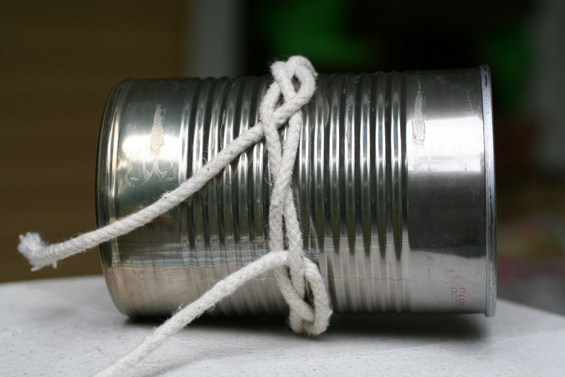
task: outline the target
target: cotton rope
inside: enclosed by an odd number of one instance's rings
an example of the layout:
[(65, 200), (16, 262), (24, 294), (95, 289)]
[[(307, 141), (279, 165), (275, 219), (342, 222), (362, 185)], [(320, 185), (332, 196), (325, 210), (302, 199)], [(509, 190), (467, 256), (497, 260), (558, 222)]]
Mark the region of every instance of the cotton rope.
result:
[[(36, 233), (21, 234), (18, 249), (29, 261), (34, 272), (50, 264), (56, 267), (57, 261), (85, 251), (129, 232), (148, 223), (160, 215), (170, 210), (204, 187), (208, 181), (216, 176), (239, 155), (264, 137), (266, 142), (271, 179), (273, 185), (270, 202), (269, 225), (269, 253), (249, 264), (217, 283), (197, 300), (181, 309), (160, 326), (137, 347), (95, 376), (116, 376), (134, 366), (171, 336), (235, 291), (240, 286), (260, 275), (273, 270), (278, 286), (290, 309), (289, 324), (293, 331), (313, 335), (321, 334), (327, 329), (332, 312), (328, 296), (320, 272), (315, 264), (305, 256), (302, 247), (302, 236), (291, 187), (292, 174), (303, 124), (302, 107), (309, 102), (315, 91), (316, 72), (310, 62), (304, 57), (296, 56), (285, 62), (276, 62), (270, 67), (274, 80), (262, 100), (260, 108), (260, 121), (229, 144), (191, 177), (176, 189), (166, 193), (157, 201), (139, 211), (106, 226), (61, 243), (49, 245)], [(288, 128), (283, 147), (278, 129), (287, 122)], [(312, 306), (305, 301), (307, 286), (312, 294)], [(292, 81), (295, 76), (301, 85), (297, 93)], [(288, 249), (283, 249), (286, 241)]]

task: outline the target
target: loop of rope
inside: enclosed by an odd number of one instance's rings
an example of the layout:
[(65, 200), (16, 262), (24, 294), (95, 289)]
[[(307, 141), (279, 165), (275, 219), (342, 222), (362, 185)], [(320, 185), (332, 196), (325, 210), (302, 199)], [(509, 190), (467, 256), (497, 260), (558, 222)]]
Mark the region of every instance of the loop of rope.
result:
[[(269, 253), (232, 274), (216, 284), (198, 299), (176, 313), (135, 349), (121, 358), (97, 376), (115, 376), (135, 365), (172, 335), (236, 290), (239, 286), (264, 273), (273, 270), (280, 290), (290, 308), (289, 323), (294, 332), (317, 335), (325, 331), (332, 313), (328, 296), (320, 273), (316, 265), (304, 255), (300, 227), (291, 187), (292, 176), (303, 123), (301, 108), (309, 102), (314, 93), (316, 72), (310, 62), (305, 57), (295, 56), (284, 62), (276, 62), (270, 67), (274, 80), (262, 100), (260, 108), (260, 122), (242, 134), (222, 150), (190, 178), (173, 191), (165, 193), (159, 200), (139, 211), (106, 226), (61, 243), (50, 245), (46, 244), (36, 232), (20, 236), (19, 251), (31, 262), (34, 271), (51, 264), (55, 267), (58, 260), (83, 252), (144, 225), (178, 205), (203, 187), (244, 151), (265, 137), (268, 155), (270, 175), (273, 185), (270, 204), (269, 223)], [(282, 146), (278, 129), (287, 122), (286, 138)], [(305, 301), (307, 288), (311, 291), (312, 305)], [(294, 77), (301, 85), (297, 93), (293, 84)], [(289, 250), (284, 250), (285, 240)]]
[(277, 98), (282, 94), (285, 101), (289, 101), (297, 95), (291, 81), (295, 75), (301, 82), (301, 86), (313, 87), (315, 71), (308, 61), (298, 58), (294, 58), (286, 64), (280, 62), (273, 64), (272, 69), (273, 76), (278, 85), (271, 86), (274, 95), (265, 97), (260, 109), (260, 114), (263, 124), (273, 186), (270, 204), (269, 221), (269, 246), (271, 250), (280, 250), (284, 248), (283, 217), (286, 227), (286, 234), (289, 256), (290, 279), (285, 278), (287, 271), (285, 267), (279, 268), (275, 275), (280, 286), (290, 307), (289, 319), (291, 328), (296, 332), (305, 332), (305, 323), (311, 324), (322, 319), (312, 318), (302, 304), (306, 293), (304, 258), (302, 247), (302, 237), (290, 185), (303, 123), (302, 114), (300, 110), (291, 115), (288, 121), (287, 133), (283, 149), (273, 116), (275, 103), (268, 101)]

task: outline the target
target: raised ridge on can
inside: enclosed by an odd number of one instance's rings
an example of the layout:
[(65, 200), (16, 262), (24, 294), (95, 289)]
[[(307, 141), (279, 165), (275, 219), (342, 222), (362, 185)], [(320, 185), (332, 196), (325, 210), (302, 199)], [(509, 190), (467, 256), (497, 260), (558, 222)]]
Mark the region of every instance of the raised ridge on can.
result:
[[(458, 313), (496, 313), (496, 209), (490, 74), (487, 65), (476, 69), (391, 73), (318, 75), (316, 94), (303, 110), (304, 123), (294, 174), (294, 193), (302, 228), (305, 253), (319, 266), (335, 312)], [(98, 226), (102, 226), (145, 207), (186, 180), (222, 148), (259, 121), (258, 106), (271, 80), (268, 76), (212, 79), (132, 79), (122, 82), (111, 92), (103, 115), (99, 143), (96, 193)], [(270, 192), (268, 165), (263, 141), (248, 149), (197, 194), (149, 224), (100, 246), (103, 270), (112, 299), (120, 311), (131, 316), (168, 314), (183, 304), (190, 303), (229, 274), (268, 252), (267, 224)], [(271, 273), (244, 286), (215, 307), (221, 313), (269, 313), (287, 310)]]

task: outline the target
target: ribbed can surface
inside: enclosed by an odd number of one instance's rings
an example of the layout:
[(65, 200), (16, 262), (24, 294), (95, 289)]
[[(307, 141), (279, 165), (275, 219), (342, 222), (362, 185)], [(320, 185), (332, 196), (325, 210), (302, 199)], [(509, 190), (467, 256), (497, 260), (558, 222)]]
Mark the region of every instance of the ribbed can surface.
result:
[[(496, 293), (495, 203), (490, 104), (490, 79), (487, 67), (469, 70), (318, 76), (316, 94), (303, 111), (304, 123), (294, 174), (294, 193), (302, 228), (305, 253), (319, 266), (336, 312), (482, 312), (493, 316)], [(271, 81), (270, 77), (228, 79), (169, 79), (127, 80), (115, 88), (109, 98), (102, 123), (98, 155), (97, 200), (99, 227), (136, 211), (182, 183), (226, 145), (258, 121), (259, 102)], [(196, 195), (146, 226), (100, 247), (104, 272), (113, 299), (119, 309), (131, 316), (164, 314), (194, 300), (224, 277), (268, 252), (269, 166), (263, 141), (246, 151)], [(286, 309), (271, 273), (243, 286), (236, 294), (220, 303), (216, 309), (224, 313), (275, 312)]]

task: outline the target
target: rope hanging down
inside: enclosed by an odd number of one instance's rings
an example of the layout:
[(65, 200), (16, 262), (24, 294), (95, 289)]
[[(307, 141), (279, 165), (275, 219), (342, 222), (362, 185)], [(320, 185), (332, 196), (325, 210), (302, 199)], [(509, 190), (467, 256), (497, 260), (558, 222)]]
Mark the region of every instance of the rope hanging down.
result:
[[(34, 271), (51, 264), (56, 268), (57, 261), (82, 252), (127, 233), (148, 223), (160, 215), (170, 210), (204, 187), (207, 182), (218, 174), (238, 156), (247, 149), (265, 137), (273, 186), (271, 195), (269, 221), (269, 253), (239, 270), (218, 283), (198, 299), (180, 310), (159, 327), (136, 348), (96, 376), (115, 376), (134, 366), (171, 336), (224, 298), (230, 295), (240, 286), (263, 273), (273, 270), (279, 287), (290, 308), (289, 323), (294, 332), (318, 335), (326, 330), (331, 314), (330, 302), (319, 270), (303, 253), (301, 232), (291, 188), (292, 174), (303, 124), (301, 108), (308, 103), (314, 93), (316, 72), (310, 62), (305, 57), (295, 56), (284, 62), (276, 62), (270, 68), (275, 81), (270, 86), (262, 100), (260, 108), (260, 122), (245, 132), (223, 149), (204, 166), (176, 189), (163, 195), (158, 201), (139, 211), (109, 225), (58, 244), (47, 245), (36, 232), (20, 236), (19, 251), (31, 262)], [(283, 148), (278, 129), (288, 121), (288, 129)], [(307, 284), (313, 294), (313, 306), (304, 301)], [(300, 83), (299, 91), (295, 91), (292, 80), (295, 76)], [(289, 250), (284, 250), (285, 236)], [(277, 105), (282, 96), (282, 105)], [(283, 222), (287, 233), (283, 231)]]

